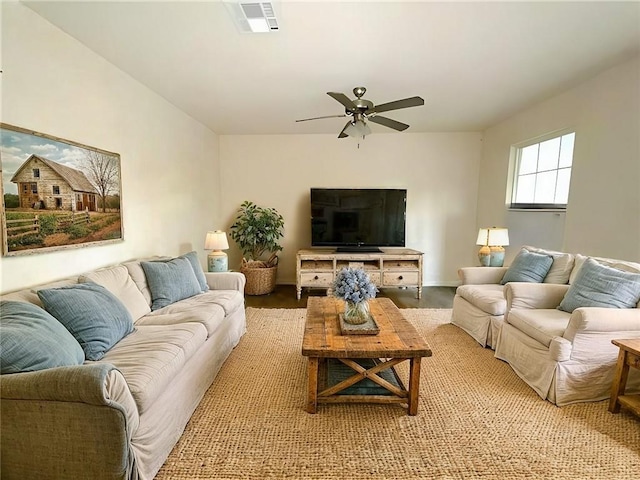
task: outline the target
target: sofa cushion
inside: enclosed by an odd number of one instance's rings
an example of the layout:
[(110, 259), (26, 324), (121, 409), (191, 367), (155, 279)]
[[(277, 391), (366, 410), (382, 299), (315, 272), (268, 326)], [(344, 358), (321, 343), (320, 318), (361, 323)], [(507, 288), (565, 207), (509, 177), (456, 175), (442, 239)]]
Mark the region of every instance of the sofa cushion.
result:
[(504, 286), (495, 284), (483, 284), (481, 285), (462, 285), (457, 288), (456, 293), (473, 305), (485, 312), (491, 315), (504, 315), (506, 308), (506, 301), (503, 292)]
[(157, 310), (175, 302), (201, 293), (201, 288), (193, 270), (190, 261), (185, 258), (177, 258), (167, 261), (141, 262), (148, 283), (152, 298), (151, 310)]
[(83, 350), (77, 341), (62, 324), (46, 311), (31, 303), (12, 301), (1, 301), (0, 306), (0, 374), (7, 374), (41, 370), (49, 368), (82, 364), (85, 358)]
[(201, 324), (206, 328), (208, 337), (214, 334), (218, 327), (223, 323), (225, 316), (225, 311), (221, 306), (213, 302), (207, 301), (206, 295), (197, 295), (172, 304), (160, 309), (154, 311), (140, 319), (135, 325), (171, 325), (192, 322)]
[(205, 301), (217, 304), (221, 306), (227, 316), (239, 309), (244, 307), (244, 295), (240, 291), (234, 290), (212, 290), (203, 295)]
[(640, 273), (627, 272), (601, 264), (589, 257), (583, 264), (558, 308), (569, 313), (580, 307), (630, 308), (635, 308), (640, 300)]
[(149, 306), (143, 295), (132, 279), (127, 268), (123, 265), (107, 268), (87, 273), (81, 276), (79, 282), (92, 282), (104, 287), (118, 298), (129, 312), (134, 321), (151, 311)]
[(98, 360), (103, 357), (106, 352), (121, 339), (133, 331), (133, 322), (130, 314), (121, 302), (110, 292), (106, 288), (91, 282), (87, 282), (58, 288), (38, 290), (38, 294), (46, 310), (62, 323), (76, 339), (83, 349), (87, 360)]
[(530, 252), (523, 248), (516, 256), (503, 277), (501, 284), (503, 285), (509, 282), (526, 282), (541, 283), (544, 279), (552, 265), (553, 261), (552, 256)]
[(42, 303), (36, 292), (40, 289), (55, 288), (70, 285), (74, 285), (78, 283), (77, 278), (79, 277), (71, 277), (65, 279), (48, 283), (34, 287), (24, 289), (9, 293), (3, 294), (2, 293), (1, 300), (26, 302), (31, 303), (43, 308)]
[(197, 322), (203, 324), (207, 330), (210, 337), (222, 323), (225, 317), (230, 315), (240, 308), (244, 308), (244, 297), (239, 291), (223, 290), (211, 290), (206, 293), (185, 299), (158, 310), (152, 312), (139, 320), (135, 325), (161, 325), (178, 324), (188, 322)]
[(568, 253), (560, 252), (551, 250), (547, 250), (530, 246), (524, 246), (523, 248), (531, 252), (546, 255), (553, 257), (553, 263), (542, 283), (566, 284), (569, 283), (570, 275), (574, 267), (575, 255)]
[(201, 292), (205, 292), (209, 290), (209, 287), (201, 265), (196, 252), (192, 251), (177, 258), (185, 258), (189, 261), (192, 268), (201, 288)]
[(199, 323), (185, 323), (178, 325), (164, 326), (154, 325), (136, 326), (136, 331), (122, 340), (103, 357), (100, 361), (112, 364), (123, 374), (138, 408), (139, 413), (143, 414), (163, 392), (167, 386), (184, 368), (185, 363), (193, 356), (204, 343), (207, 337), (206, 329)]
[(569, 323), (570, 318), (570, 314), (556, 309), (511, 309), (507, 317), (507, 322), (533, 339), (548, 347), (554, 337), (562, 337)]

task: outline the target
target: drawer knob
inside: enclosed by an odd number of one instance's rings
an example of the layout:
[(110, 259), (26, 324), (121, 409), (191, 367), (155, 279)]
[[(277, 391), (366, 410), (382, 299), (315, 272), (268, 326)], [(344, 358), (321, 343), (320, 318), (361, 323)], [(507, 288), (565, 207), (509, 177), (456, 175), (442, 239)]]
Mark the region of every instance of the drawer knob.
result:
[(403, 278), (403, 276), (401, 275), (397, 278), (400, 280), (404, 279)]
[(317, 276), (318, 275), (314, 276), (314, 280), (318, 280), (320, 278)]

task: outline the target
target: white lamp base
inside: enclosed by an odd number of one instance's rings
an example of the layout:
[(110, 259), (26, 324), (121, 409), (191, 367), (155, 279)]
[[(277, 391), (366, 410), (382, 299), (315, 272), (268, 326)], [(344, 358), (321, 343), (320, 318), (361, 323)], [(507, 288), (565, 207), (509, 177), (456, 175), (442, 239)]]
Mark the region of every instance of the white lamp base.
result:
[(228, 259), (227, 254), (221, 251), (213, 251), (207, 256), (208, 264), (208, 272), (224, 272), (228, 271)]

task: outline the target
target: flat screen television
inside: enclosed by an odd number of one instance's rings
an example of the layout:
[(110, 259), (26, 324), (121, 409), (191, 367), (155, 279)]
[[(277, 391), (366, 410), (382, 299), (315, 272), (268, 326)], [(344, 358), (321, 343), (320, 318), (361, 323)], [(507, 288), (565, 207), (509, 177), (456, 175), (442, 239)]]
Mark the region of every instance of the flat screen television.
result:
[(341, 251), (379, 251), (379, 247), (405, 247), (406, 189), (340, 189), (312, 188), (310, 192), (311, 206), (311, 217), (312, 247), (334, 247)]

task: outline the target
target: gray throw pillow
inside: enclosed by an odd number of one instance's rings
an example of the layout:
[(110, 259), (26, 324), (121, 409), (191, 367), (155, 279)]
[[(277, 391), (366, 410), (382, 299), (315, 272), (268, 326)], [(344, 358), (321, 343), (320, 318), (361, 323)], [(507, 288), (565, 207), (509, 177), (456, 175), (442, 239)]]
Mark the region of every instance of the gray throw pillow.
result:
[(178, 301), (201, 293), (201, 287), (196, 277), (192, 266), (189, 260), (185, 258), (176, 258), (169, 261), (145, 262), (141, 262), (148, 283), (152, 298), (152, 303), (151, 307), (152, 311), (157, 310)]
[(635, 308), (640, 298), (640, 273), (633, 273), (620, 270), (600, 264), (592, 258), (588, 258), (583, 264), (558, 308), (571, 314), (577, 307), (631, 308)]
[(79, 365), (83, 363), (85, 356), (81, 346), (62, 324), (46, 311), (31, 303), (12, 301), (1, 301), (0, 306), (0, 374), (7, 374), (34, 371), (63, 366)]
[(87, 282), (58, 288), (38, 290), (38, 295), (46, 310), (65, 326), (78, 342), (84, 351), (86, 359), (94, 361), (101, 359), (108, 350), (124, 337), (133, 331), (133, 319), (121, 301), (105, 288), (92, 282)]
[(192, 251), (177, 258), (185, 258), (189, 261), (191, 265), (195, 275), (200, 285), (202, 293), (203, 292), (209, 291), (209, 287), (201, 265), (196, 252)]
[(523, 248), (514, 259), (503, 277), (501, 284), (504, 285), (509, 282), (518, 282), (541, 283), (547, 274), (553, 263), (553, 257), (551, 256), (530, 252)]

